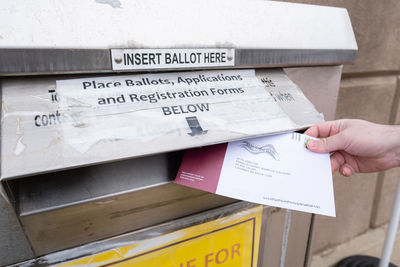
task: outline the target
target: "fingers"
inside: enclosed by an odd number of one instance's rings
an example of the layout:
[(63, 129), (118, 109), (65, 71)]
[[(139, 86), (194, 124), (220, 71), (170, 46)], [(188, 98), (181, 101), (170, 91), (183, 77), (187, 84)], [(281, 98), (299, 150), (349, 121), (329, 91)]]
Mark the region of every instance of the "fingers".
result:
[(333, 121), (329, 121), (314, 125), (307, 129), (304, 134), (314, 137), (318, 137), (319, 138), (324, 137), (328, 137), (335, 134), (339, 133), (342, 122), (342, 120), (337, 120)]
[(332, 173), (333, 173), (338, 169), (343, 176), (347, 176), (348, 177), (352, 175), (357, 172), (357, 164), (353, 157), (349, 154), (343, 151), (338, 151), (331, 155), (331, 165)]
[(335, 172), (338, 168), (342, 175), (346, 176), (350, 176), (359, 171), (357, 162), (353, 156), (343, 151), (349, 141), (344, 134), (340, 132), (342, 128), (345, 128), (346, 120), (338, 120), (334, 121), (330, 121), (318, 124), (311, 127), (305, 132), (305, 134), (313, 137), (322, 138), (318, 140), (308, 140), (306, 145), (308, 149), (314, 152), (323, 153), (330, 153), (334, 152), (331, 156), (331, 164), (332, 172)]
[(327, 153), (343, 149), (346, 140), (340, 135), (340, 130), (342, 122), (342, 120), (330, 121), (318, 124), (311, 127), (304, 134), (314, 137), (323, 138), (319, 140), (309, 140), (307, 143), (307, 148), (314, 152)]
[(314, 152), (323, 153), (328, 153), (344, 149), (346, 142), (341, 134), (337, 134), (327, 138), (323, 138), (318, 140), (311, 140), (311, 139), (307, 141), (307, 148), (312, 151)]
[(332, 154), (330, 158), (331, 160), (331, 165), (332, 173), (334, 173), (339, 167), (345, 163), (345, 159), (343, 155), (339, 152), (336, 152)]
[(343, 176), (347, 176), (348, 177), (354, 174), (355, 172), (354, 168), (349, 164), (343, 164), (340, 168), (340, 172)]
[(350, 176), (357, 172), (359, 172), (359, 169), (358, 164), (356, 160), (351, 154), (345, 152), (341, 152), (344, 157), (344, 159), (345, 163), (341, 166), (339, 170), (342, 175), (345, 176), (349, 177)]
[(304, 134), (312, 137), (317, 137), (319, 136), (318, 132), (319, 134), (318, 126), (316, 125), (314, 125), (312, 126), (305, 131)]

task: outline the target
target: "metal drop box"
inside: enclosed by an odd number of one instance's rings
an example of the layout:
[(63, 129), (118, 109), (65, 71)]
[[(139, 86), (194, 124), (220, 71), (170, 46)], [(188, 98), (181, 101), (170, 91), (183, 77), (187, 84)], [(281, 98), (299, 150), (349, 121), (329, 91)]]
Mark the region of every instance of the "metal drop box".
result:
[[(160, 127), (160, 131), (172, 127), (165, 133), (148, 140), (153, 133), (142, 132), (139, 139), (131, 136), (128, 143), (119, 135), (114, 137), (112, 124), (99, 130), (107, 130), (108, 135), (100, 143), (93, 139), (96, 131), (86, 139), (91, 145), (81, 145), (85, 131), (70, 132), (60, 120), (61, 112), (52, 107), (59, 102), (57, 92), (65, 80), (86, 79), (83, 90), (92, 87), (120, 87), (119, 82), (110, 82), (109, 79), (136, 75), (143, 78), (142, 83), (152, 83), (146, 75), (160, 75), (165, 78), (156, 81), (158, 87), (168, 77), (199, 72), (199, 80), (208, 81), (204, 73), (218, 71), (254, 70), (255, 76), (261, 79), (269, 72), (287, 76), (291, 84), (296, 84), (326, 120), (334, 118), (343, 64), (355, 61), (357, 46), (349, 17), (345, 9), (309, 5), (264, 1), (215, 1), (205, 2), (121, 0), (99, 1), (67, 1), (55, 2), (43, 0), (33, 2), (4, 0), (0, 13), (0, 85), (2, 98), (0, 215), (0, 265), (33, 266), (55, 265), (137, 244), (145, 246), (147, 241), (186, 231), (217, 222), (225, 229), (221, 217), (241, 225), (236, 219), (243, 215), (243, 222), (258, 209), (257, 226), (254, 231), (252, 258), (249, 262), (259, 266), (306, 266), (309, 260), (312, 231), (312, 215), (271, 207), (264, 207), (173, 184), (184, 149), (288, 130), (286, 126), (277, 124), (270, 132), (266, 130), (238, 133), (220, 131), (215, 134), (201, 128), (197, 121), (184, 121), (193, 134), (209, 134), (210, 139), (169, 136), (175, 134), (173, 119)], [(227, 247), (206, 255), (205, 261), (233, 266), (226, 260), (241, 255), (233, 243)], [(150, 117), (147, 121), (126, 121), (118, 126), (134, 127), (158, 119)], [(292, 130), (302, 129), (311, 121), (297, 122), (290, 126)], [(141, 96), (136, 89), (134, 101), (152, 101), (149, 96)], [(179, 109), (178, 101), (176, 107), (167, 112), (178, 114), (191, 111)], [(122, 94), (103, 101), (126, 101)], [(61, 140), (77, 140), (60, 146)], [(296, 114), (303, 111), (287, 109), (289, 113)], [(192, 266), (189, 258), (181, 266)], [(95, 83), (105, 76), (105, 83)], [(191, 90), (185, 97), (195, 96)], [(209, 232), (220, 234), (219, 229)], [(204, 61), (199, 60), (204, 51)], [(208, 237), (206, 233), (196, 235)]]

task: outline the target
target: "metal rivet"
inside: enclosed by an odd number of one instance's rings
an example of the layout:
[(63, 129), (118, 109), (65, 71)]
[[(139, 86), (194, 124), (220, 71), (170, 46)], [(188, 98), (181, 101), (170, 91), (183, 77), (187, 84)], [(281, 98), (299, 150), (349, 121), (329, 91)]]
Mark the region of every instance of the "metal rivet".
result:
[(227, 59), (228, 61), (232, 61), (233, 60), (233, 56), (232, 55), (228, 55)]
[(122, 58), (118, 57), (114, 59), (115, 63), (119, 64), (122, 63)]

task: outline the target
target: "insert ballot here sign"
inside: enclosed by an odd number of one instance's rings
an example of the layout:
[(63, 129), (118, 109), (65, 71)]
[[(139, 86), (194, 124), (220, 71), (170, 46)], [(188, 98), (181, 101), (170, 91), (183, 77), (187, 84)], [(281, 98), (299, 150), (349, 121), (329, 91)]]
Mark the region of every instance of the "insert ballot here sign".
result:
[(205, 49), (111, 49), (112, 67), (113, 70), (134, 70), (157, 69), (175, 69), (182, 68), (215, 67), (234, 66), (235, 49), (213, 48)]

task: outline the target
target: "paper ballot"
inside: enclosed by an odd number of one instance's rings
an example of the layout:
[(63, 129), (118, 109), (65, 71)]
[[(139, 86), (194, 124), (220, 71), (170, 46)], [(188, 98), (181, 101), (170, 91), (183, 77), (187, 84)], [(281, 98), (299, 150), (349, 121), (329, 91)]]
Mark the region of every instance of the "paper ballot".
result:
[(239, 141), (211, 146), (187, 150), (185, 154), (176, 178), (175, 183), (221, 195), (242, 200), (273, 206), (323, 215), (335, 216), (335, 208), (331, 169), (329, 155), (311, 152), (305, 146), (308, 136), (294, 132)]

